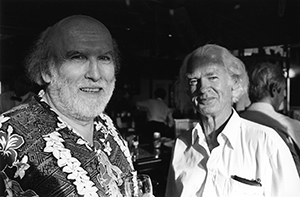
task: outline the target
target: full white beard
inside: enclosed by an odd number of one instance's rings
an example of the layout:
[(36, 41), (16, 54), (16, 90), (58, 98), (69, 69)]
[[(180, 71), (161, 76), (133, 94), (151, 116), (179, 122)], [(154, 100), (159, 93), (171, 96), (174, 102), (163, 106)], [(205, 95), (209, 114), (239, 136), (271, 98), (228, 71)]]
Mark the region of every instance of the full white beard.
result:
[(60, 78), (57, 74), (53, 74), (53, 79), (51, 83), (48, 87), (48, 91), (50, 99), (51, 99), (53, 104), (59, 112), (68, 117), (74, 119), (82, 121), (89, 121), (93, 119), (104, 111), (113, 93), (115, 86), (115, 78), (111, 81), (100, 81), (101, 85), (105, 84), (101, 91), (101, 95), (97, 97), (90, 98), (79, 94), (79, 90), (80, 84), (76, 81), (68, 82), (67, 80)]

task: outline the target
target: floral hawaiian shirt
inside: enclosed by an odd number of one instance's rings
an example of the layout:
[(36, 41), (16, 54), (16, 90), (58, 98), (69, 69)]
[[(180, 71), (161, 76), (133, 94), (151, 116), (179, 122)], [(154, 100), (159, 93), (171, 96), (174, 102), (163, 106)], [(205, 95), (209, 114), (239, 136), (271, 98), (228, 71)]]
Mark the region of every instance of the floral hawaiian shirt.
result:
[(0, 196), (70, 196), (82, 196), (86, 197), (109, 196), (124, 196), (124, 178), (136, 174), (132, 164), (130, 153), (125, 142), (120, 135), (114, 126), (112, 121), (106, 114), (100, 114), (94, 121), (94, 146), (92, 147), (66, 123), (61, 120), (58, 116), (41, 97), (36, 96), (28, 103), (17, 107), (1, 115), (0, 116)]

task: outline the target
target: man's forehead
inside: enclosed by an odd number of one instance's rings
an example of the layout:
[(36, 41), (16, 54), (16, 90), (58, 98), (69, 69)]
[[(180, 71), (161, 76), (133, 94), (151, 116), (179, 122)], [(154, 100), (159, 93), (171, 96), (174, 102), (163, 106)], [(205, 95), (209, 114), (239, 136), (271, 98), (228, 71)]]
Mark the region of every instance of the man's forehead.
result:
[(200, 72), (200, 70), (202, 74), (215, 73), (222, 73), (226, 71), (223, 65), (218, 64), (214, 63), (208, 63), (202, 64), (199, 62), (191, 65), (190, 64), (187, 70), (187, 73), (191, 74), (195, 72)]
[(55, 35), (55, 39), (54, 41), (58, 46), (62, 44), (63, 45), (73, 45), (85, 43), (89, 43), (90, 45), (94, 44), (95, 45), (99, 45), (106, 48), (112, 48), (112, 38), (110, 33), (106, 27), (101, 23), (93, 18), (85, 17), (71, 17), (71, 18), (63, 20), (54, 26)]
[(62, 33), (62, 38), (66, 40), (70, 40), (72, 42), (76, 41), (81, 42), (99, 42), (97, 41), (103, 42), (112, 43), (112, 40), (111, 35), (105, 32), (99, 31), (96, 29), (83, 29), (77, 28), (75, 29), (69, 29), (69, 30)]

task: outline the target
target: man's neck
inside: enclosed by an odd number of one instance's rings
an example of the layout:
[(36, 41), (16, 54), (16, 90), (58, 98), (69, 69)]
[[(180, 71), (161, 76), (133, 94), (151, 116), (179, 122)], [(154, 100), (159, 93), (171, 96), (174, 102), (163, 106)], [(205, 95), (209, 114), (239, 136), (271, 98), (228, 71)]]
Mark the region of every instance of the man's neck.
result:
[(210, 150), (211, 150), (218, 145), (217, 140), (218, 135), (222, 132), (231, 116), (233, 112), (231, 109), (231, 113), (226, 114), (222, 116), (213, 116), (201, 117), (202, 121), (202, 125), (201, 125), (207, 140)]
[(72, 128), (75, 133), (81, 136), (91, 145), (93, 145), (93, 138), (94, 124), (94, 120), (84, 121), (79, 120), (72, 118), (69, 117), (60, 112), (51, 101), (48, 95), (46, 93), (43, 98), (52, 109), (60, 118), (62, 120), (66, 123)]
[(201, 118), (201, 122), (203, 123), (202, 127), (206, 135), (210, 135), (213, 132), (217, 130), (229, 119), (233, 112), (231, 108), (229, 112), (228, 110), (228, 113), (224, 113), (217, 116), (202, 116)]
[(65, 116), (61, 117), (61, 115), (59, 115), (63, 121), (64, 121), (73, 128), (73, 131), (77, 134), (78, 134), (84, 138), (92, 147), (93, 145), (93, 138), (94, 124), (93, 120), (92, 122), (86, 122), (85, 124), (81, 124), (84, 122), (78, 122), (68, 118)]

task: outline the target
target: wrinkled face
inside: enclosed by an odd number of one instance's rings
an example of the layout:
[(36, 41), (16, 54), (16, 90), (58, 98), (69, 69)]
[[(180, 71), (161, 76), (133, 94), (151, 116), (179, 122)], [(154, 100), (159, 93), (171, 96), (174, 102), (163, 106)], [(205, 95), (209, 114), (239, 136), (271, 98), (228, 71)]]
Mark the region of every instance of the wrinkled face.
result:
[(107, 32), (101, 27), (99, 28), (97, 24), (91, 23), (92, 24), (87, 23), (84, 25), (79, 24), (71, 26), (71, 28), (61, 31), (55, 44), (58, 60), (51, 68), (51, 75), (43, 75), (45, 81), (49, 83), (48, 88), (46, 92), (49, 96), (53, 107), (69, 118), (84, 121), (91, 120), (98, 115), (103, 112), (112, 95), (115, 85), (115, 67), (112, 56), (113, 50), (112, 40), (108, 32)]
[(232, 94), (232, 81), (226, 71), (224, 66), (216, 64), (200, 65), (196, 62), (189, 66), (187, 70), (187, 79), (189, 90), (190, 95), (194, 108), (201, 114), (205, 116), (228, 116), (231, 114)]

